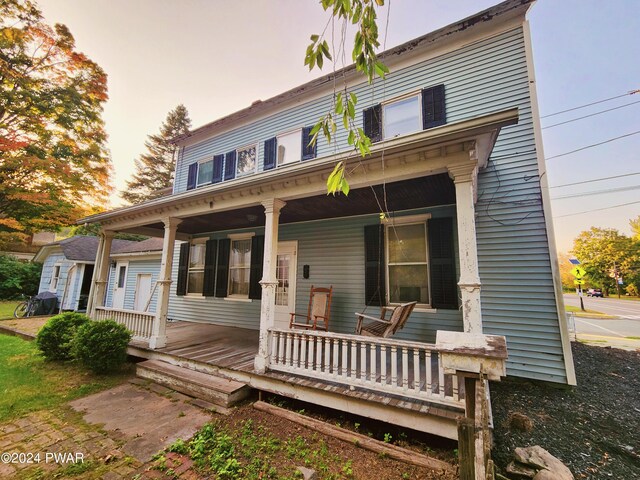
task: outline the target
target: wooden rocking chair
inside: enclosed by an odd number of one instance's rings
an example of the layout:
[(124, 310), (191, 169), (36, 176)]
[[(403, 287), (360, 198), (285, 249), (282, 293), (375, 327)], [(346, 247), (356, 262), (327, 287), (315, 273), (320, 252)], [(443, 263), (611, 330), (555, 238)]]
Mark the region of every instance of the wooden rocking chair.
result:
[[(406, 303), (395, 306), (386, 307), (382, 307), (380, 317), (378, 318), (366, 315), (363, 313), (356, 313), (357, 319), (356, 334), (360, 335), (386, 338), (391, 336), (404, 327), (407, 320), (417, 303), (415, 300), (414, 302)], [(392, 311), (389, 319), (385, 318), (388, 311)], [(370, 322), (365, 324), (364, 319), (370, 320)]]
[[(313, 329), (313, 330), (322, 329), (328, 332), (328, 325), (330, 316), (330, 312), (332, 292), (332, 285), (328, 288), (318, 287), (311, 286), (308, 310), (306, 315), (303, 314), (291, 313), (290, 328)], [(296, 321), (297, 316), (304, 319), (304, 323), (301, 321)]]

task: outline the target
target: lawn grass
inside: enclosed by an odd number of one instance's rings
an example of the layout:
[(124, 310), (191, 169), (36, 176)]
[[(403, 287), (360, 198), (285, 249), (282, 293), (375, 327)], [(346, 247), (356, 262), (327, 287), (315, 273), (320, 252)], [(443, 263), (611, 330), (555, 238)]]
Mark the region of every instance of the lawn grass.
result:
[(587, 313), (601, 315), (606, 315), (601, 312), (596, 311), (587, 309), (583, 311), (582, 311), (580, 307), (574, 306), (565, 305), (565, 311), (568, 312), (583, 313)]
[(18, 299), (13, 301), (0, 301), (0, 320), (11, 318), (13, 318), (13, 314), (16, 307), (20, 302)]
[(133, 369), (130, 365), (119, 374), (106, 376), (94, 374), (84, 369), (74, 362), (53, 362), (45, 361), (34, 343), (15, 337), (0, 334), (0, 419), (4, 421), (18, 417), (28, 412), (45, 409), (49, 410), (69, 401), (119, 384), (132, 373)]

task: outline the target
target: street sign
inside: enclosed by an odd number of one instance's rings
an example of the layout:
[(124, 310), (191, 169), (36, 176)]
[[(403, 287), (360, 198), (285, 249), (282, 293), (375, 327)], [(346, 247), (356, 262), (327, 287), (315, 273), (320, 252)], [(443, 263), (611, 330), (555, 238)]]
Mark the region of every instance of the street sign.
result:
[(578, 280), (574, 280), (574, 284), (577, 285), (583, 285), (587, 282), (584, 280), (576, 279)]
[(570, 257), (569, 262), (572, 264), (576, 265), (580, 265), (582, 263), (576, 258), (571, 258)]
[(570, 272), (571, 274), (578, 279), (586, 275), (586, 271), (582, 268), (578, 266), (577, 266), (570, 270)]

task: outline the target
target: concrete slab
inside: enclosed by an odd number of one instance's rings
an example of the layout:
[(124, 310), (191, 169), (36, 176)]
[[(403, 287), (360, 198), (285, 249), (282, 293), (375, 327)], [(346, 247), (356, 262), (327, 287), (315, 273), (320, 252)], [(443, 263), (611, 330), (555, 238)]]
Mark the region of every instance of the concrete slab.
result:
[(179, 438), (189, 438), (206, 423), (212, 419), (211, 415), (198, 408), (183, 401), (174, 401), (150, 391), (131, 384), (124, 385), (70, 402), (71, 407), (84, 414), (83, 417), (86, 422), (100, 425), (113, 436), (123, 441), (122, 451), (143, 462), (147, 461), (155, 454)]

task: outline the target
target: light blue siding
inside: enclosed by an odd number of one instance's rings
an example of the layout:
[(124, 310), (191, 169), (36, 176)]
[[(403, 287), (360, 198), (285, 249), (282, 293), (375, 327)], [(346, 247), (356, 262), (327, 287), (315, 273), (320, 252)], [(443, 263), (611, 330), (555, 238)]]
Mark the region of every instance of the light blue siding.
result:
[(56, 290), (55, 293), (58, 298), (58, 302), (60, 303), (64, 294), (68, 273), (74, 262), (67, 260), (63, 253), (52, 253), (44, 260), (38, 293), (50, 291), (50, 287), (55, 265), (60, 265), (60, 272)]
[[(155, 259), (141, 260), (129, 260), (125, 282), (124, 309), (132, 310), (134, 308), (137, 277), (140, 274), (147, 274), (151, 275), (151, 288), (153, 293), (149, 307), (147, 311), (151, 313), (156, 313), (158, 290), (154, 288), (159, 277), (160, 267), (160, 258)], [(113, 292), (115, 285), (115, 269), (110, 267), (106, 300), (105, 304), (108, 308), (113, 306)]]
[[(405, 93), (441, 83), (445, 83), (447, 122), (454, 122), (514, 107), (519, 108), (519, 124), (502, 129), (488, 165), (479, 175), (476, 215), (484, 333), (506, 335), (509, 352), (508, 374), (564, 382), (566, 378), (540, 185), (532, 117), (523, 31), (518, 28), (510, 31), (392, 73), (383, 86), (379, 81), (374, 89), (363, 84), (356, 89), (360, 109)], [(329, 235), (331, 221), (281, 227), (281, 239), (300, 239), (299, 265), (317, 263), (322, 266), (311, 269), (326, 283), (331, 277), (337, 288), (333, 326), (339, 331), (349, 330), (349, 316), (361, 306), (362, 289), (361, 274), (354, 266), (362, 261), (362, 253), (352, 236)], [(330, 107), (330, 95), (258, 120), (185, 148), (177, 165), (175, 192), (185, 191), (188, 165), (203, 158), (226, 152), (249, 143), (257, 143), (259, 170), (263, 162), (262, 142), (278, 133), (314, 123)], [(232, 309), (238, 313), (225, 315), (228, 303), (217, 299), (195, 300), (176, 300), (172, 297), (172, 315), (206, 321), (220, 317), (225, 324), (256, 327), (259, 301)], [(422, 315), (405, 329), (403, 336), (430, 337), (436, 328), (454, 328), (458, 319), (440, 312), (434, 315)], [(311, 281), (300, 281), (298, 288), (298, 307), (304, 309), (304, 298)], [(320, 138), (318, 146), (318, 157), (334, 153), (333, 147)], [(346, 148), (346, 134), (340, 132), (336, 136), (338, 150)], [(361, 220), (335, 220), (347, 231)], [(328, 241), (333, 248), (323, 249)]]

